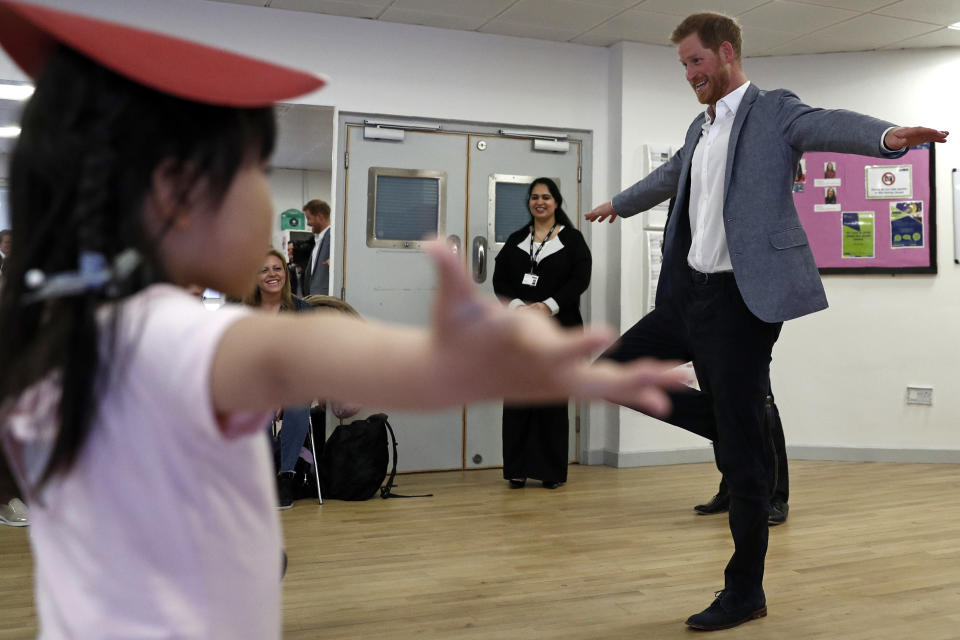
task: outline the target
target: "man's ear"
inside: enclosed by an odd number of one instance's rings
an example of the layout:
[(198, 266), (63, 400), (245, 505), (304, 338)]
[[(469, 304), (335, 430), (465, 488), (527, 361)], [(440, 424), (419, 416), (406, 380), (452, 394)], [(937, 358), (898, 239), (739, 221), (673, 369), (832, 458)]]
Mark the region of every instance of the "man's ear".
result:
[(720, 52), (722, 61), (726, 64), (730, 64), (736, 61), (736, 56), (732, 44), (728, 41), (723, 41), (720, 45)]

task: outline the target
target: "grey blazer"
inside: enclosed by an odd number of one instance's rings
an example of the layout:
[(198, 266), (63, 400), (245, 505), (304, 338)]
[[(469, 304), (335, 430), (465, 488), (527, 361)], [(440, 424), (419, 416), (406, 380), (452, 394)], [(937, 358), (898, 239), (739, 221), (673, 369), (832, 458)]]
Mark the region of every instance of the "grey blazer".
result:
[[(791, 186), (797, 163), (804, 151), (826, 151), (892, 158), (903, 156), (907, 151), (883, 152), (880, 138), (891, 123), (846, 110), (820, 109), (803, 104), (796, 95), (786, 89), (763, 91), (752, 84), (747, 88), (731, 129), (726, 166), (723, 213), (726, 238), (738, 288), (749, 310), (764, 322), (781, 322), (827, 308), (827, 302), (820, 276), (794, 204)], [(688, 129), (683, 147), (657, 170), (613, 198), (613, 209), (622, 217), (629, 217), (676, 196), (664, 233), (664, 260), (657, 291), (657, 306), (685, 284), (691, 235), (688, 212), (691, 161), (705, 117), (701, 112)]]
[(304, 295), (328, 295), (329, 287), (329, 265), (322, 264), (329, 260), (330, 252), (330, 240), (332, 229), (328, 228), (320, 240), (320, 247), (316, 258), (315, 269), (310, 268), (314, 265), (309, 264), (303, 279), (303, 291)]

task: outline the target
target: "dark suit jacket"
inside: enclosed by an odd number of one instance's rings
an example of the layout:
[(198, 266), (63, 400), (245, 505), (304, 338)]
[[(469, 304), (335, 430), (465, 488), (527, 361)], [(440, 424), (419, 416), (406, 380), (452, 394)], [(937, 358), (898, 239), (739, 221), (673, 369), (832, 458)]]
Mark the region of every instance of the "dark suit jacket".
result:
[[(907, 151), (885, 153), (880, 146), (882, 133), (894, 124), (850, 111), (819, 109), (804, 104), (789, 90), (762, 91), (752, 84), (747, 89), (735, 117), (729, 140), (724, 192), (723, 221), (735, 277), (745, 303), (752, 313), (765, 322), (780, 322), (824, 309), (827, 303), (819, 273), (794, 204), (791, 187), (800, 156), (806, 151), (828, 151), (882, 157), (900, 157)], [(668, 162), (613, 198), (613, 208), (621, 217), (628, 217), (676, 196), (664, 233), (664, 260), (657, 291), (657, 307), (689, 279), (685, 277), (691, 237), (688, 210), (691, 161), (705, 117), (701, 112), (688, 129), (683, 147)]]
[(301, 296), (303, 292), (300, 288), (300, 282), (301, 278), (296, 266), (294, 263), (287, 263), (287, 268), (288, 278), (290, 282), (291, 290), (292, 294), (296, 296)]

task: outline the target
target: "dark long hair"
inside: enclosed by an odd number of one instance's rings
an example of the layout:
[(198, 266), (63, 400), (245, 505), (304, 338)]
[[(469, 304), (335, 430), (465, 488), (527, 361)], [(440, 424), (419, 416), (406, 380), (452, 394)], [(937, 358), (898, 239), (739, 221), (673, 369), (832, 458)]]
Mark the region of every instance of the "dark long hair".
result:
[[(527, 194), (527, 201), (529, 210), (529, 201), (534, 187), (538, 184), (542, 184), (546, 186), (556, 203), (555, 220), (558, 224), (567, 227), (576, 227), (562, 208), (563, 198), (557, 185), (551, 178), (544, 177), (540, 177), (531, 182)], [(528, 224), (532, 227), (534, 223), (534, 219), (532, 213)]]
[[(97, 396), (96, 378), (113, 364), (99, 351), (96, 311), (108, 298), (104, 289), (27, 304), (25, 274), (34, 269), (49, 275), (77, 269), (79, 252), (100, 252), (109, 263), (122, 251), (134, 247), (144, 260), (124, 282), (115, 283), (109, 297), (115, 300), (167, 279), (154, 251), (158, 238), (147, 238), (141, 212), (157, 169), (171, 170), (181, 203), (199, 188), (211, 210), (220, 204), (236, 174), (247, 162), (267, 160), (275, 142), (273, 108), (241, 109), (205, 105), (157, 92), (116, 74), (72, 50), (62, 47), (53, 55), (37, 81), (36, 90), (22, 114), (22, 130), (10, 162), (10, 203), (13, 231), (18, 245), (5, 267), (5, 281), (0, 300), (0, 411), (7, 411), (23, 390), (52, 373), (59, 373), (62, 386), (56, 440), (38, 485), (71, 467), (86, 438)], [(0, 463), (0, 492), (9, 475)], [(109, 347), (113, 340), (108, 323), (104, 344)]]

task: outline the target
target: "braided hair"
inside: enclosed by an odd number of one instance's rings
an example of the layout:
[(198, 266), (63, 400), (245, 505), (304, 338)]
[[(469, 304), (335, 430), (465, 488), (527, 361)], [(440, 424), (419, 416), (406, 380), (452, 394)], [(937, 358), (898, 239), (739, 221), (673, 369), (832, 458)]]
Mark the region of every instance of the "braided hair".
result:
[[(142, 212), (158, 168), (169, 169), (176, 178), (178, 202), (186, 202), (189, 194), (201, 189), (212, 211), (219, 205), (238, 171), (250, 161), (264, 162), (272, 151), (276, 134), (272, 108), (242, 109), (201, 104), (158, 92), (122, 77), (69, 48), (61, 47), (51, 58), (38, 79), (35, 93), (22, 114), (22, 130), (10, 160), (10, 203), (13, 231), (19, 245), (5, 266), (5, 284), (0, 293), (0, 421), (22, 391), (53, 374), (59, 378), (62, 390), (57, 413), (57, 437), (38, 485), (72, 466), (87, 436), (97, 394), (96, 382), (111, 367), (116, 305), (103, 305), (168, 279), (154, 252), (160, 238), (146, 234)], [(30, 302), (27, 273), (54, 274), (76, 270), (83, 253), (101, 254), (107, 264), (131, 248), (142, 257), (138, 266), (118, 281), (70, 295)], [(113, 318), (101, 329), (95, 313), (113, 310)], [(0, 494), (10, 476), (0, 467)]]

